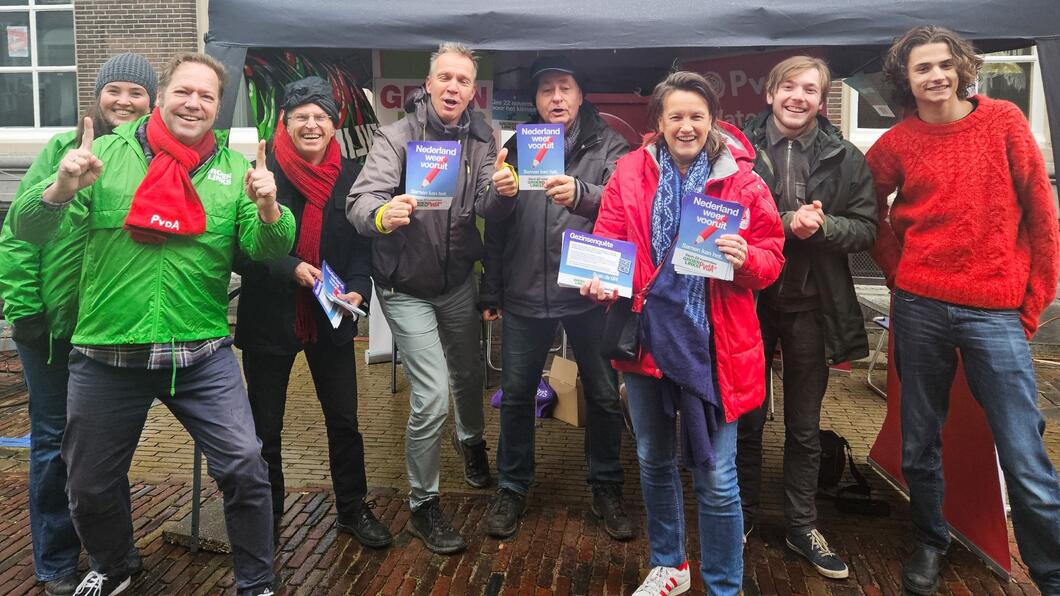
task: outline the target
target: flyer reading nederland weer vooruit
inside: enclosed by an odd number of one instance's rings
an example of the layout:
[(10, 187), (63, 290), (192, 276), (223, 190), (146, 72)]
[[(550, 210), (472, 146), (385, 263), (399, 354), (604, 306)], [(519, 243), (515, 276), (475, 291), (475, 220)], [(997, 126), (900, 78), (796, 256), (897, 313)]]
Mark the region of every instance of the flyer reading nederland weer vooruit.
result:
[(519, 190), (542, 190), (545, 182), (550, 177), (564, 174), (565, 163), (564, 146), (564, 136), (565, 130), (563, 124), (528, 124), (517, 126), (517, 137)]
[(341, 299), (337, 295), (346, 293), (346, 285), (331, 268), (327, 262), (322, 260), (321, 265), (321, 272), (323, 280), (314, 281), (313, 293), (324, 310), (327, 317), (333, 328), (338, 328), (342, 320), (341, 308), (353, 313), (355, 321), (357, 316), (367, 316), (363, 310)]
[(455, 195), (460, 167), (461, 147), (459, 141), (412, 141), (407, 144), (406, 162), (405, 193), (416, 198), (418, 210), (448, 210)]
[(636, 252), (636, 246), (631, 242), (616, 240), (571, 229), (567, 229), (563, 232), (560, 264), (557, 282), (560, 287), (579, 288), (595, 276), (599, 278), (603, 287), (608, 290), (618, 290), (619, 296), (632, 297), (632, 281)]
[(737, 234), (743, 223), (745, 208), (740, 204), (697, 193), (690, 193), (682, 198), (682, 203), (678, 237), (673, 251), (672, 262), (677, 273), (728, 280), (732, 280), (734, 271), (732, 265), (718, 248), (715, 242), (723, 234)]

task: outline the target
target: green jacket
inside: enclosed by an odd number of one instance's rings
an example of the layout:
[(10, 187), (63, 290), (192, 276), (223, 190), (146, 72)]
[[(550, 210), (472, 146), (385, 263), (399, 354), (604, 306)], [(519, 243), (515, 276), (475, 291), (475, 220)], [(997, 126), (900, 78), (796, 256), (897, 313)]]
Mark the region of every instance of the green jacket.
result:
[[(281, 206), (281, 218), (272, 224), (262, 224), (255, 205), (244, 195), (242, 181), (249, 164), (242, 155), (222, 147), (190, 176), (206, 213), (206, 232), (197, 236), (173, 236), (160, 245), (135, 243), (123, 227), (135, 191), (147, 172), (148, 161), (136, 133), (146, 122), (146, 116), (94, 141), (93, 152), (104, 162), (104, 172), (93, 185), (79, 192), (76, 198), (88, 206), (78, 319), (72, 342), (78, 345), (107, 345), (182, 342), (227, 336), (227, 294), (234, 253), (238, 245), (254, 261), (286, 256), (294, 242), (295, 222), (289, 210)], [(72, 214), (70, 208), (54, 209), (41, 204), (41, 194), (54, 180), (54, 174), (15, 199), (9, 217), (15, 237), (37, 243), (46, 242)]]
[[(49, 337), (68, 339), (72, 335), (76, 318), (77, 302), (77, 282), (80, 275), (82, 251), (77, 250), (83, 240), (83, 230), (72, 222), (86, 213), (83, 204), (74, 203), (70, 206), (71, 216), (64, 219), (64, 227), (53, 240), (41, 246), (16, 239), (12, 232), (10, 216), (5, 220), (0, 235), (0, 298), (4, 299), (4, 317), (16, 325), (18, 337), (44, 339)], [(55, 173), (59, 162), (69, 149), (75, 147), (76, 129), (52, 137), (38, 155), (22, 179), (15, 196), (20, 196), (37, 183)]]

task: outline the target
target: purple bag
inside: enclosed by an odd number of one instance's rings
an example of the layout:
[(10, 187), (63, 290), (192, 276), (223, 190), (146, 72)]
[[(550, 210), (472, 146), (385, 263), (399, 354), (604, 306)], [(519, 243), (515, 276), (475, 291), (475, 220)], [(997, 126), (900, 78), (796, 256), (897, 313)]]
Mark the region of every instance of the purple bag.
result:
[[(535, 397), (535, 410), (537, 418), (546, 418), (551, 417), (553, 407), (557, 398), (557, 394), (546, 381), (542, 378), (539, 382)], [(490, 403), (493, 408), (499, 409), (501, 405), (503, 390), (499, 389), (491, 396)]]

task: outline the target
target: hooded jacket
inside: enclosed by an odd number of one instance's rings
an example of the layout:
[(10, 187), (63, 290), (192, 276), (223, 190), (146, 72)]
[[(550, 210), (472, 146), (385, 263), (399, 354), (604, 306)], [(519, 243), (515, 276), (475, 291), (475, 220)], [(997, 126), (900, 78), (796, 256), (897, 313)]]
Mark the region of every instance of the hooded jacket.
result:
[[(604, 187), (613, 172), (618, 159), (630, 151), (627, 141), (608, 126), (591, 103), (584, 100), (578, 112), (580, 132), (574, 146), (565, 156), (565, 173), (577, 180), (579, 197), (572, 209), (552, 203), (543, 190), (523, 190), (511, 198), (501, 196), (491, 187), (490, 196), (509, 211), (504, 219), (487, 222), (483, 283), (480, 292), (480, 302), (483, 308), (500, 307), (519, 316), (535, 318), (558, 318), (587, 311), (593, 307), (577, 290), (558, 286), (556, 280), (559, 265), (563, 232), (568, 229), (592, 232)], [(516, 167), (518, 163), (517, 142), (514, 135), (505, 146), (508, 150), (506, 162)]]
[[(483, 249), (481, 235), (476, 225), (476, 215), (492, 218), (488, 189), (491, 183), (496, 152), (492, 129), (481, 114), (469, 109), (465, 112), (470, 122), (466, 135), (459, 139), (446, 136), (430, 124), (427, 105), (431, 97), (421, 87), (406, 102), (406, 118), (377, 129), (363, 169), (349, 192), (346, 203), (346, 217), (361, 235), (374, 238), (372, 252), (372, 277), (379, 287), (392, 289), (420, 298), (433, 298), (456, 288), (466, 280), (475, 262), (481, 258)], [(461, 144), (460, 166), (455, 195), (449, 210), (414, 211), (410, 224), (386, 234), (379, 232), (375, 225), (376, 211), (394, 197), (404, 193), (407, 144), (411, 141), (435, 141), (458, 140)]]
[(244, 194), (242, 180), (250, 164), (241, 154), (219, 145), (214, 154), (190, 174), (206, 215), (206, 231), (198, 236), (172, 236), (160, 244), (136, 243), (123, 227), (135, 190), (146, 175), (149, 159), (137, 135), (149, 115), (116, 128), (112, 134), (94, 140), (92, 151), (104, 164), (104, 171), (92, 185), (82, 190), (63, 208), (53, 208), (42, 204), (42, 192), (57, 179), (54, 173), (15, 199), (9, 216), (15, 237), (35, 243), (47, 242), (74, 214), (70, 209), (80, 203), (87, 206), (86, 233), (77, 324), (71, 341), (76, 345), (113, 345), (182, 342), (223, 337), (228, 334), (227, 293), (234, 255), (237, 247), (258, 261), (282, 256), (290, 250), (294, 236), (294, 219), (288, 208), (280, 206), (281, 218), (270, 224), (262, 223), (256, 205)]
[[(742, 133), (732, 125), (718, 121), (717, 125), (726, 136), (726, 148), (713, 165), (703, 193), (728, 201), (737, 202), (747, 207), (747, 227), (741, 225), (740, 234), (748, 244), (747, 260), (730, 281), (708, 278), (709, 306), (708, 316), (716, 352), (715, 369), (717, 382), (727, 422), (733, 422), (741, 415), (760, 406), (765, 396), (765, 363), (762, 340), (755, 307), (754, 291), (767, 287), (777, 279), (783, 264), (783, 232), (775, 204), (761, 178), (753, 172), (754, 151)], [(656, 146), (650, 145), (632, 152), (619, 160), (615, 171), (605, 188), (594, 233), (611, 238), (633, 242), (637, 248), (633, 279), (633, 294), (642, 290), (656, 271), (651, 255), (651, 211), (660, 177)], [(611, 362), (617, 370), (661, 378), (664, 373), (657, 368), (653, 356), (642, 348), (637, 360)], [(643, 304), (634, 304), (634, 309), (639, 312)]]
[[(0, 297), (4, 302), (4, 318), (14, 323), (16, 341), (28, 343), (45, 342), (50, 338), (69, 339), (73, 332), (77, 308), (77, 284), (80, 276), (82, 252), (76, 249), (84, 240), (84, 228), (72, 222), (81, 219), (86, 211), (84, 204), (69, 205), (72, 217), (51, 241), (42, 246), (16, 239), (12, 230), (10, 217), (6, 218), (0, 236)], [(52, 137), (35, 159), (23, 177), (15, 194), (15, 198), (55, 172), (60, 161), (70, 149), (75, 148), (76, 129)]]
[[(780, 212), (785, 232), (785, 253), (786, 257), (806, 259), (821, 302), (817, 317), (825, 339), (825, 358), (829, 365), (863, 358), (869, 354), (863, 315), (854, 288), (848, 262), (848, 254), (867, 250), (874, 245), (878, 226), (876, 201), (872, 177), (863, 154), (851, 143), (844, 140), (838, 130), (823, 116), (817, 116), (818, 131), (811, 151), (809, 173), (806, 183), (806, 202), (821, 201), (825, 215), (824, 224), (815, 234), (804, 240), (789, 232), (793, 211)], [(754, 168), (768, 186), (775, 198), (777, 185), (775, 170), (765, 149), (767, 142), (766, 123), (772, 115), (771, 109), (756, 116), (745, 128), (744, 132), (757, 153)]]

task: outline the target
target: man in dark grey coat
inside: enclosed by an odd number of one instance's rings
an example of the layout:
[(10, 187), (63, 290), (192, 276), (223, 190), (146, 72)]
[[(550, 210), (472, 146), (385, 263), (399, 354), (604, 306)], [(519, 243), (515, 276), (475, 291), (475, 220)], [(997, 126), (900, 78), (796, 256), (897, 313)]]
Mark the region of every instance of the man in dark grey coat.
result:
[[(556, 284), (563, 231), (568, 228), (592, 232), (602, 193), (618, 158), (629, 151), (628, 143), (605, 123), (594, 106), (585, 100), (573, 64), (564, 56), (543, 56), (531, 66), (539, 122), (565, 125), (565, 174), (547, 179), (544, 190), (518, 190), (512, 169), (498, 170), (493, 179), (497, 206), (506, 206), (510, 214), (501, 221), (487, 221), (485, 272), (480, 305), (487, 320), (497, 319), (503, 309), (501, 430), (497, 458), (499, 489), (488, 511), (487, 532), (494, 537), (509, 537), (516, 532), (534, 476), (534, 433), (535, 393), (559, 324), (563, 325), (575, 353), (587, 404), (585, 450), (593, 496), (593, 512), (603, 519), (606, 531), (617, 540), (635, 536), (635, 527), (621, 504), (623, 473), (619, 458), (623, 422), (616, 387), (616, 374), (598, 350), (605, 310), (582, 298), (576, 289), (561, 288)], [(501, 152), (509, 164), (518, 164), (515, 136)]]
[[(877, 215), (872, 179), (862, 153), (839, 133), (819, 112), (825, 101), (830, 81), (829, 67), (820, 59), (797, 55), (774, 66), (767, 80), (767, 101), (771, 106), (743, 129), (756, 150), (755, 170), (769, 186), (780, 213), (785, 233), (785, 265), (779, 279), (760, 294), (757, 307), (767, 362), (771, 362), (778, 342), (783, 355), (784, 421), (784, 509), (788, 547), (805, 557), (825, 577), (839, 579), (848, 577), (848, 568), (817, 529), (815, 501), (820, 460), (820, 415), (831, 364), (862, 358), (868, 354), (864, 325), (847, 262), (848, 254), (869, 249), (875, 242)], [(737, 462), (746, 533), (752, 528), (759, 499), (762, 433), (767, 405), (740, 418)]]

